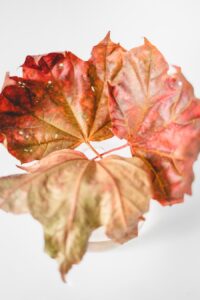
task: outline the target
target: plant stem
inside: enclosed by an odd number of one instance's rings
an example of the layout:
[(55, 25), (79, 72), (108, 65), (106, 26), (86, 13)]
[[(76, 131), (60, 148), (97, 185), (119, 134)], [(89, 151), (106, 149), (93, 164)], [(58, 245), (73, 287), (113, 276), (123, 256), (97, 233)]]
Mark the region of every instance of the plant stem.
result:
[(105, 152), (100, 154), (93, 158), (93, 160), (94, 160), (100, 157), (102, 158), (102, 156), (103, 156), (110, 153), (114, 151), (120, 150), (124, 148), (129, 146), (129, 144), (127, 143), (123, 145), (109, 150)]
[(86, 143), (90, 148), (97, 156), (94, 158), (102, 158), (102, 154), (98, 153), (96, 149), (88, 142)]

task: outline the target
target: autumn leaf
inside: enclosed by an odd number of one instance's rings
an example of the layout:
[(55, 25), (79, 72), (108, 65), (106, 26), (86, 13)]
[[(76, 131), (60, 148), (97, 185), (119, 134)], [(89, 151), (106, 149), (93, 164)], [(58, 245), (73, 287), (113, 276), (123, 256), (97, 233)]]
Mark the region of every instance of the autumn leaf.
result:
[(108, 33), (104, 39), (98, 44), (93, 48), (91, 58), (89, 61), (90, 63), (90, 69), (89, 73), (92, 85), (95, 93), (95, 97), (96, 111), (94, 122), (92, 126), (90, 134), (92, 139), (93, 134), (94, 135), (100, 138), (99, 135), (103, 130), (105, 137), (111, 137), (112, 135), (110, 128), (110, 117), (108, 107), (108, 87), (107, 82), (115, 77), (120, 69), (121, 70), (123, 53), (126, 51), (118, 44), (113, 43), (110, 38), (110, 33)]
[(149, 168), (154, 176), (154, 198), (158, 199), (163, 205), (182, 202), (185, 193), (191, 194), (191, 184), (194, 178), (192, 167), (200, 150), (200, 101), (196, 99), (191, 85), (182, 74), (180, 68), (174, 66), (174, 74), (170, 74), (169, 66), (160, 52), (145, 39), (144, 45), (126, 52), (123, 59), (123, 66), (114, 79), (110, 81), (110, 112), (114, 134), (121, 138), (126, 138), (131, 145), (133, 154), (142, 158)]
[(89, 141), (99, 141), (112, 137), (112, 133), (110, 129), (110, 120), (108, 110), (108, 92), (107, 81), (117, 73), (121, 62), (121, 54), (123, 51), (119, 45), (112, 42), (108, 34), (104, 40), (93, 49), (91, 59), (88, 61), (81, 60), (70, 52), (56, 53), (52, 53), (42, 56), (27, 56), (23, 67), (23, 77), (7, 77), (4, 84), (4, 88), (0, 96), (0, 141), (6, 145), (11, 154), (15, 156), (23, 162), (27, 162), (44, 157), (53, 151), (65, 148), (75, 148), (82, 143), (89, 143)]
[[(43, 225), (45, 240), (45, 249), (50, 256), (58, 261), (62, 280), (73, 265), (79, 263), (87, 249), (88, 241), (93, 231), (103, 226), (108, 237), (117, 243), (123, 243), (138, 235), (138, 224), (148, 210), (150, 198), (154, 198), (164, 205), (182, 202), (186, 193), (191, 194), (191, 186), (194, 176), (192, 167), (200, 151), (200, 100), (195, 97), (193, 88), (183, 75), (180, 68), (175, 67), (171, 69), (161, 53), (146, 38), (144, 45), (127, 51), (118, 44), (113, 43), (108, 35), (92, 49), (91, 58), (87, 61), (82, 60), (70, 52), (54, 53), (37, 56), (28, 56), (22, 66), (23, 73), (22, 77), (6, 77), (3, 89), (0, 95), (0, 142), (7, 147), (8, 151), (23, 162), (42, 159), (31, 165), (23, 165), (19, 167), (29, 173), (0, 178), (0, 207), (5, 211), (17, 214), (29, 213)], [(126, 139), (128, 143), (114, 149), (110, 149), (90, 160), (83, 153), (72, 150), (84, 142), (97, 154), (99, 154), (89, 142), (109, 139), (113, 134), (120, 138)], [(133, 158), (124, 158), (115, 155), (102, 158), (109, 153), (123, 148), (130, 144)]]
[[(9, 79), (9, 85), (5, 87), (0, 97), (0, 128), (1, 136), (5, 137), (9, 152), (24, 162), (30, 161), (34, 159), (38, 159), (53, 151), (64, 148), (74, 148), (83, 142), (87, 142), (91, 125), (94, 119), (95, 108), (94, 97), (88, 76), (89, 64), (81, 60), (71, 53), (57, 54), (53, 53), (39, 58), (41, 59), (28, 57), (23, 66), (24, 74), (24, 78), (20, 78), (14, 77)], [(13, 84), (10, 83), (13, 78)]]
[(0, 179), (0, 198), (1, 208), (7, 212), (22, 213), (29, 211), (44, 227), (45, 239), (45, 248), (49, 255), (57, 259), (60, 265), (60, 271), (63, 278), (72, 265), (79, 262), (87, 249), (88, 240), (93, 230), (104, 225), (107, 236), (116, 242), (123, 243), (136, 236), (138, 232), (138, 223), (143, 214), (147, 212), (149, 207), (149, 201), (151, 197), (151, 185), (148, 173), (142, 160), (138, 158), (124, 158), (117, 156), (111, 156), (98, 161), (92, 161), (87, 159), (82, 153), (71, 150), (61, 150), (52, 153), (34, 165), (25, 169), (29, 171), (29, 174), (16, 175), (5, 177)]

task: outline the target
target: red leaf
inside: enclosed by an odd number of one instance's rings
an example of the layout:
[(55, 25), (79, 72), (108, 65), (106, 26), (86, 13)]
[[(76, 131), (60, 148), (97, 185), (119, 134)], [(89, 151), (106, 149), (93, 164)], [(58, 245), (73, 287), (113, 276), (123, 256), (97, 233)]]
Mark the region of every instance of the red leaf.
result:
[(105, 135), (108, 135), (107, 130), (104, 124), (108, 124), (108, 128), (110, 128), (110, 119), (108, 105), (108, 89), (107, 82), (115, 77), (122, 65), (122, 57), (125, 50), (118, 44), (113, 43), (110, 38), (110, 33), (108, 33), (104, 39), (98, 44), (93, 48), (91, 57), (90, 61), (90, 78), (95, 92), (95, 96), (96, 110), (95, 119), (91, 129), (91, 136), (95, 134), (95, 136), (99, 136), (99, 131), (104, 127)]
[(175, 74), (169, 75), (169, 67), (164, 58), (159, 51), (145, 39), (145, 44), (124, 54), (123, 65), (116, 78), (111, 82), (110, 89), (110, 113), (113, 126), (113, 131), (118, 137), (128, 139), (131, 145), (133, 155), (139, 156), (144, 160), (151, 170), (154, 175), (154, 197), (159, 200), (162, 204), (171, 204), (183, 201), (185, 193), (191, 194), (191, 185), (193, 178), (192, 166), (200, 150), (200, 101), (195, 98), (192, 87), (182, 74), (180, 68), (175, 68)]
[(7, 78), (0, 99), (0, 142), (4, 142), (10, 152), (24, 163), (35, 159), (40, 159), (53, 151), (65, 148), (74, 148), (84, 142), (105, 140), (113, 135), (110, 126), (110, 119), (108, 109), (108, 92), (107, 81), (117, 73), (122, 61), (121, 54), (124, 50), (119, 45), (112, 42), (108, 34), (104, 40), (94, 47), (90, 61), (84, 61), (69, 52), (59, 53), (52, 53), (42, 56), (28, 56), (23, 65), (23, 78), (13, 77)]

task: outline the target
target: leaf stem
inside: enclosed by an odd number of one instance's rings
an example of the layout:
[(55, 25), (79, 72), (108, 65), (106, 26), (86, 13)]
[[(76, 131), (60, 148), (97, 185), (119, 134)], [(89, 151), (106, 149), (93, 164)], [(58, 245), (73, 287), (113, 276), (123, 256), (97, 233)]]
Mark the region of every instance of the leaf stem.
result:
[[(131, 146), (127, 143), (123, 145), (109, 150), (100, 154), (99, 153), (100, 156), (101, 157), (112, 152), (123, 149), (124, 148), (129, 146)], [(97, 155), (97, 156), (92, 159), (93, 160), (97, 159), (98, 158), (100, 157)]]
[(97, 151), (89, 142), (86, 142), (86, 143), (90, 148), (97, 156), (94, 158), (102, 158), (102, 154), (101, 154), (98, 152)]

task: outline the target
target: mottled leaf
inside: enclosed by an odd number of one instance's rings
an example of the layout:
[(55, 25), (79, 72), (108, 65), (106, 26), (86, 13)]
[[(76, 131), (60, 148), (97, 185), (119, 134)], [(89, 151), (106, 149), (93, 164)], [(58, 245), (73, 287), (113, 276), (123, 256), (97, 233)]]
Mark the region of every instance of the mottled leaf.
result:
[(112, 133), (110, 129), (110, 117), (108, 107), (108, 87), (107, 82), (115, 77), (121, 68), (122, 64), (122, 57), (125, 50), (118, 44), (113, 43), (110, 38), (110, 33), (108, 33), (104, 39), (98, 44), (93, 48), (91, 58), (89, 61), (90, 63), (90, 70), (89, 72), (92, 85), (94, 90), (95, 96), (95, 103), (96, 107), (95, 112), (95, 118), (90, 132), (91, 140), (93, 135), (100, 138), (99, 133), (102, 137), (102, 129), (104, 133), (104, 137), (108, 138), (112, 136)]
[[(49, 72), (43, 70), (32, 72), (25, 72), (25, 78), (21, 78), (13, 77), (12, 86), (10, 78), (8, 84), (4, 89), (0, 97), (0, 132), (2, 137), (5, 141), (9, 151), (23, 162), (39, 159), (44, 156), (53, 151), (64, 148), (73, 148), (77, 146), (81, 143), (87, 141), (90, 127), (94, 118), (94, 98), (93, 93), (90, 87), (90, 82), (87, 75), (88, 69), (88, 63), (82, 61), (70, 53), (63, 54), (62, 62), (55, 64)], [(41, 78), (35, 75), (41, 73)], [(29, 65), (29, 58), (25, 65)], [(39, 61), (44, 60), (43, 56)], [(54, 57), (52, 53), (49, 57)]]
[(26, 174), (9, 176), (0, 179), (0, 201), (2, 209), (16, 213), (29, 211), (44, 227), (45, 237), (45, 248), (49, 255), (57, 259), (60, 265), (60, 271), (63, 278), (72, 265), (79, 262), (87, 249), (88, 240), (93, 230), (104, 225), (107, 236), (116, 242), (122, 243), (136, 236), (137, 232), (138, 223), (144, 213), (148, 211), (151, 194), (151, 186), (149, 176), (144, 163), (140, 158), (124, 158), (117, 156), (110, 156), (99, 161), (89, 160), (81, 153), (73, 150), (61, 150), (52, 153), (31, 167), (25, 167), (30, 173)]
[(192, 87), (182, 74), (180, 68), (174, 67), (174, 74), (170, 74), (169, 66), (160, 52), (145, 39), (144, 45), (140, 47), (132, 49), (124, 54), (123, 65), (115, 78), (110, 82), (110, 111), (113, 127), (113, 131), (118, 137), (127, 139), (131, 145), (133, 155), (141, 157), (148, 166), (154, 176), (154, 198), (158, 199), (162, 204), (170, 204), (182, 202), (185, 193), (191, 194), (191, 185), (193, 178), (192, 166), (198, 155), (200, 148), (200, 101), (195, 98)]
[(0, 141), (6, 145), (11, 154), (15, 156), (23, 162), (27, 162), (44, 157), (53, 151), (65, 148), (76, 148), (79, 144), (91, 141), (98, 141), (107, 139), (113, 135), (110, 129), (110, 120), (108, 110), (108, 90), (107, 81), (117, 73), (121, 62), (121, 58), (122, 48), (117, 44), (112, 43), (108, 34), (105, 39), (93, 49), (90, 61), (84, 61), (69, 52), (57, 53), (52, 53), (41, 56), (28, 56), (23, 65), (23, 77), (7, 77), (4, 84), (4, 88), (0, 96)]

